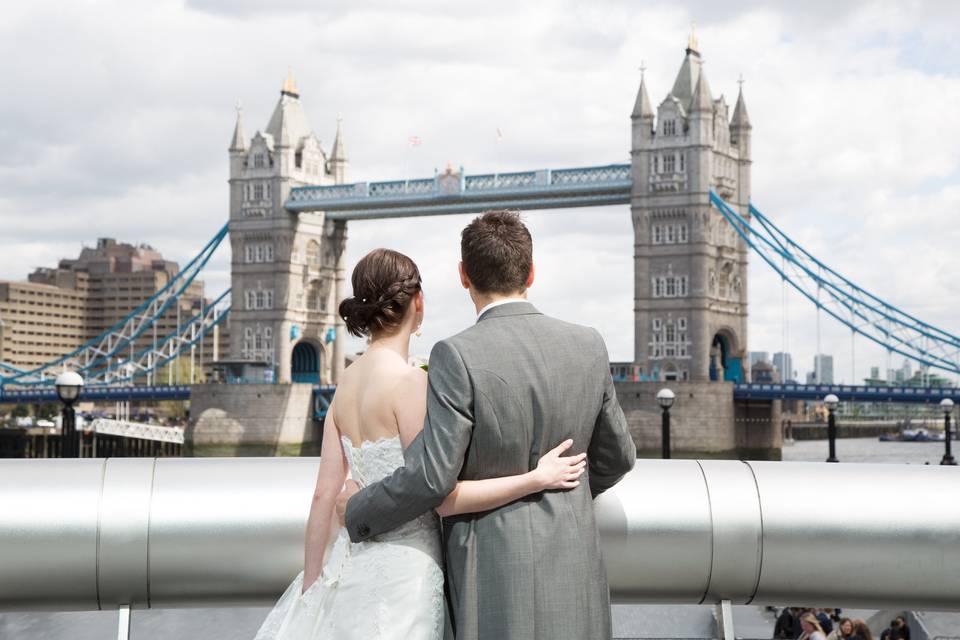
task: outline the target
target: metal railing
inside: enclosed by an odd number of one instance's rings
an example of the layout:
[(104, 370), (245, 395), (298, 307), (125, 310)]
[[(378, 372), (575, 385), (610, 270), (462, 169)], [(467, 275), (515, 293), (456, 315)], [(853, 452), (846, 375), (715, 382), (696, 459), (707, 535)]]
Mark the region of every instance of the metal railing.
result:
[[(819, 605), (960, 610), (960, 513), (954, 498), (960, 494), (960, 475), (955, 468), (890, 465), (671, 460), (639, 460), (633, 472), (595, 503), (613, 602), (627, 603), (706, 603)], [(302, 566), (304, 528), (317, 472), (318, 458), (205, 458), (116, 459), (0, 461), (0, 610), (95, 609), (221, 605), (271, 604)], [(829, 494), (830, 505), (818, 499)]]
[(142, 457), (168, 457), (181, 455), (184, 441), (184, 431), (183, 427), (155, 425), (110, 419), (94, 419), (85, 427), (65, 436), (75, 438), (73, 448), (64, 446), (64, 436), (59, 428), (40, 427), (30, 428), (0, 428), (0, 458), (62, 458), (65, 451), (74, 451), (81, 458)]

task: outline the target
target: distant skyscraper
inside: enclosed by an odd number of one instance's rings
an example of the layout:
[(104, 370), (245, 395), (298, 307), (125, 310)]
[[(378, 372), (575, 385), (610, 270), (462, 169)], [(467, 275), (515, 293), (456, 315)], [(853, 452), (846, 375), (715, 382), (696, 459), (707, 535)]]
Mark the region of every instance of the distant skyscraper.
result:
[(814, 382), (818, 384), (834, 384), (833, 369), (833, 356), (826, 354), (817, 354), (814, 359)]
[(912, 365), (910, 361), (905, 359), (899, 371), (898, 381), (907, 381), (911, 379), (913, 375)]
[(880, 368), (875, 366), (870, 368), (870, 379), (874, 380), (878, 380), (880, 377)]
[(780, 381), (785, 382), (793, 380), (795, 377), (792, 364), (792, 358), (791, 354), (783, 352), (778, 352), (773, 355), (772, 364), (778, 373)]

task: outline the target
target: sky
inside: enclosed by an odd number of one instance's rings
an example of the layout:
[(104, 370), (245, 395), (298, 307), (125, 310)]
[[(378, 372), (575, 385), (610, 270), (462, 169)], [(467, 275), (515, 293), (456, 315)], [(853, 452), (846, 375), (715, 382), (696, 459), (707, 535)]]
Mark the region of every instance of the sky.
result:
[[(711, 89), (734, 104), (740, 74), (753, 128), (753, 203), (813, 254), (863, 287), (956, 335), (960, 258), (960, 65), (960, 4), (949, 2), (632, 2), (624, 0), (517, 2), (384, 1), (340, 3), (234, 0), (86, 1), (7, 4), (0, 19), (0, 279), (22, 279), (37, 266), (50, 266), (103, 236), (150, 244), (181, 264), (193, 256), (227, 219), (227, 151), (239, 99), (248, 136), (265, 127), (288, 69), (292, 67), (310, 123), (328, 151), (341, 114), (352, 181), (429, 176), (449, 163), (472, 173), (629, 162), (630, 116), (643, 63), (654, 107), (667, 95), (682, 59), (691, 24), (695, 23)], [(544, 312), (599, 328), (615, 361), (633, 359), (632, 230), (627, 206), (525, 213), (534, 241), (538, 278), (529, 296)], [(470, 216), (350, 223), (348, 268), (373, 247), (388, 246), (411, 255), (424, 273), (428, 314), (412, 352), (426, 355), (435, 341), (472, 323), (473, 310), (456, 277), (459, 232)], [(788, 294), (785, 312), (781, 281), (755, 256), (748, 277), (750, 302), (749, 350), (791, 351), (801, 377), (812, 367), (816, 344), (816, 312), (796, 294)], [(867, 376), (870, 365), (887, 368), (888, 355), (823, 317), (819, 350), (834, 355), (837, 380)], [(204, 275), (209, 293), (229, 286), (229, 256), (225, 246)], [(423, 142), (413, 149), (406, 142), (414, 134)]]

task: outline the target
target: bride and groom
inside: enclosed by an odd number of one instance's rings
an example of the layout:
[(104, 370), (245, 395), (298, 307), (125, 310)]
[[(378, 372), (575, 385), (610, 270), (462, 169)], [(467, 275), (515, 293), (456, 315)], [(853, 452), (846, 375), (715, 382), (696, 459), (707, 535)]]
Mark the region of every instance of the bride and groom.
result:
[(305, 565), (263, 623), (257, 639), (430, 639), (599, 639), (611, 637), (609, 594), (593, 509), (593, 498), (613, 485), (634, 466), (635, 448), (614, 392), (605, 345), (597, 331), (544, 316), (524, 296), (534, 277), (531, 235), (516, 213), (494, 210), (476, 218), (462, 231), (460, 277), (478, 311), (477, 324), (433, 346), (428, 373), (408, 365), (409, 340), (423, 320), (424, 302), (420, 275), (414, 262), (400, 253), (380, 248), (363, 257), (352, 273), (353, 294), (339, 309), (351, 334), (370, 337), (369, 349), (346, 370), (326, 416), (317, 483), (306, 531)]

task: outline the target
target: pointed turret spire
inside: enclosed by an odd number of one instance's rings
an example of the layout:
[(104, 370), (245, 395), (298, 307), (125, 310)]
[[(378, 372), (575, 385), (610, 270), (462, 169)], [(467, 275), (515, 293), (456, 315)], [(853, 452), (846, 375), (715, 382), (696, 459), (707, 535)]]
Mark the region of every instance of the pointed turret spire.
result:
[(281, 96), (268, 123), (265, 132), (271, 135), (276, 145), (286, 147), (295, 147), (302, 138), (310, 133), (310, 127), (306, 119), (300, 100), (300, 96), (292, 74), (292, 70), (288, 70), (288, 74), (281, 91)]
[(712, 95), (710, 89), (705, 73), (701, 67), (693, 94), (691, 98), (689, 112), (700, 111), (711, 111), (713, 107)]
[(685, 52), (686, 54), (670, 93), (685, 106), (690, 102), (700, 74), (702, 61), (695, 32), (691, 31)]
[(686, 50), (687, 54), (695, 53), (695, 54), (699, 55), (699, 49), (698, 40), (696, 34), (696, 27), (695, 23), (691, 23), (691, 30), (690, 34), (688, 38), (688, 42)]
[(241, 152), (247, 150), (247, 144), (242, 121), (242, 105), (238, 99), (236, 107), (236, 122), (229, 150), (232, 152), (236, 151)]
[(740, 81), (739, 79), (740, 87), (738, 97), (733, 114), (731, 122), (731, 127), (750, 128), (751, 126), (742, 91), (743, 80), (741, 75)]
[(345, 145), (343, 141), (342, 126), (342, 118), (338, 113), (337, 122), (337, 128), (335, 137), (330, 156), (327, 163), (327, 172), (332, 176), (337, 184), (344, 184), (346, 177), (346, 173), (348, 161), (346, 155)]
[(641, 62), (641, 81), (631, 118), (654, 118), (654, 112), (652, 109), (645, 83), (645, 66)]
[(331, 151), (331, 161), (345, 161), (346, 157), (345, 146), (343, 142), (342, 129), (342, 116), (338, 114), (337, 119), (337, 127), (335, 137)]
[(292, 67), (288, 67), (288, 73), (282, 87), (281, 92), (282, 95), (288, 95), (295, 98), (299, 98), (299, 94), (293, 74)]

